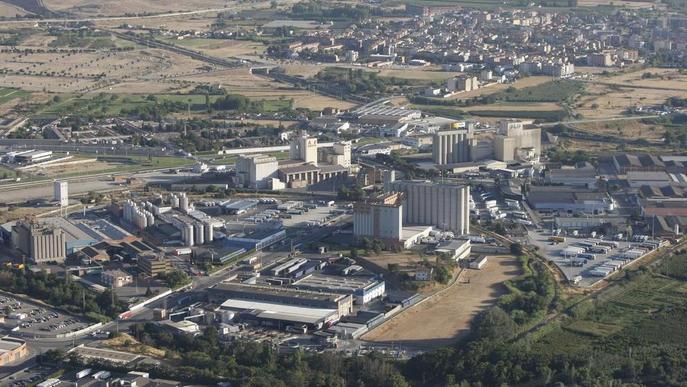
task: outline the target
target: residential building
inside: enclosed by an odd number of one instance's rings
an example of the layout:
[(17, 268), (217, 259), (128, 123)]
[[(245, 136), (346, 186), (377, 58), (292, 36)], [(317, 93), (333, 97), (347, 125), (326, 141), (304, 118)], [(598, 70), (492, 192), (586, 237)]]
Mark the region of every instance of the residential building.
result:
[(169, 265), (167, 261), (162, 257), (154, 255), (144, 255), (139, 257), (138, 262), (138, 266), (139, 270), (147, 276), (156, 276), (161, 273), (166, 273), (169, 269)]
[(603, 52), (601, 53), (593, 53), (587, 55), (587, 65), (594, 67), (609, 67), (613, 65), (613, 60), (610, 52)]

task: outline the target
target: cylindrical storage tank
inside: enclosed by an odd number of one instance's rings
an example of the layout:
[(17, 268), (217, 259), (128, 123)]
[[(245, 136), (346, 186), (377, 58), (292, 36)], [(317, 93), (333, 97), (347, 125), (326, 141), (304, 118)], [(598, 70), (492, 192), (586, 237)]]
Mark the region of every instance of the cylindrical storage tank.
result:
[(184, 195), (180, 197), (179, 202), (180, 202), (179, 207), (181, 211), (186, 212), (188, 211), (189, 205), (188, 197)]
[(172, 193), (171, 200), (171, 206), (174, 208), (178, 208), (180, 204), (180, 201), (177, 195), (173, 194)]
[(213, 227), (210, 223), (206, 223), (204, 226), (205, 236), (205, 241), (206, 243), (210, 243), (213, 242), (214, 238), (214, 231)]
[(195, 231), (194, 238), (195, 244), (200, 245), (204, 244), (204, 227), (202, 223), (196, 223), (194, 226), (194, 233)]
[(146, 213), (147, 225), (149, 227), (155, 224), (154, 216), (152, 213), (148, 212)]
[(186, 246), (194, 246), (194, 230), (193, 225), (189, 224), (188, 224), (183, 228), (185, 228), (186, 240), (183, 241), (186, 243)]

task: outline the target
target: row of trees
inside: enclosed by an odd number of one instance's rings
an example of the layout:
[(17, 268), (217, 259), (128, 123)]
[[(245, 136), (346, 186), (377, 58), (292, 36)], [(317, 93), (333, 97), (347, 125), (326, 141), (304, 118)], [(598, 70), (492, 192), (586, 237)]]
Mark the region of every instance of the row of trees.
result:
[(99, 294), (93, 293), (77, 283), (72, 282), (68, 278), (58, 278), (55, 274), (11, 269), (0, 269), (0, 289), (13, 293), (26, 295), (65, 309), (71, 312), (85, 314), (95, 319), (102, 320), (106, 317), (113, 318), (126, 309), (126, 305), (118, 299), (116, 295), (109, 289)]

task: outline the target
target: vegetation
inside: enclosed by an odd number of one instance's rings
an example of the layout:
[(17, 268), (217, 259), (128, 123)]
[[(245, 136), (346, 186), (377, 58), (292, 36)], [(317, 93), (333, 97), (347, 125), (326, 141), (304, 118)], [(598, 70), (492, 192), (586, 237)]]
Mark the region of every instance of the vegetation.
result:
[(54, 29), (50, 31), (51, 35), (56, 36), (56, 39), (49, 43), (49, 47), (69, 47), (85, 49), (109, 49), (116, 48), (116, 45), (112, 39), (111, 35), (107, 32), (101, 31), (96, 31), (88, 29), (83, 29), (76, 31), (67, 31)]
[(560, 103), (571, 99), (576, 95), (580, 93), (584, 90), (584, 83), (570, 80), (555, 80), (541, 84), (520, 89), (511, 87), (501, 92), (493, 94), (492, 97), (499, 101), (514, 102), (551, 102)]
[(77, 283), (72, 282), (68, 279), (60, 279), (54, 274), (48, 274), (44, 272), (38, 272), (1, 268), (0, 273), (0, 289), (13, 293), (26, 295), (64, 309), (70, 312), (83, 314), (98, 320), (104, 320), (108, 318), (113, 318), (126, 309), (126, 305), (118, 300), (117, 296), (108, 289), (98, 295), (86, 289)]
[(386, 9), (379, 7), (372, 7), (365, 5), (352, 5), (348, 4), (340, 5), (331, 5), (324, 1), (310, 0), (311, 1), (301, 2), (294, 5), (291, 10), (292, 17), (299, 19), (311, 19), (325, 21), (335, 20), (348, 21), (361, 21), (369, 18), (373, 16), (387, 16), (400, 15), (403, 13), (396, 13), (392, 10)]
[(383, 77), (374, 72), (360, 69), (348, 69), (333, 67), (329, 67), (317, 74), (317, 80), (322, 82), (329, 86), (337, 89), (349, 94), (372, 95), (387, 95), (404, 88), (417, 84), (417, 81), (407, 79), (392, 77)]
[(190, 284), (192, 280), (184, 271), (176, 269), (166, 273), (160, 273), (158, 276), (161, 280), (166, 281), (169, 287), (173, 289), (177, 289), (183, 286)]
[(471, 111), (470, 114), (475, 116), (488, 117), (522, 118), (527, 118), (545, 121), (561, 121), (568, 117), (568, 113), (563, 110), (516, 110), (512, 111), (504, 110), (480, 110), (478, 111)]

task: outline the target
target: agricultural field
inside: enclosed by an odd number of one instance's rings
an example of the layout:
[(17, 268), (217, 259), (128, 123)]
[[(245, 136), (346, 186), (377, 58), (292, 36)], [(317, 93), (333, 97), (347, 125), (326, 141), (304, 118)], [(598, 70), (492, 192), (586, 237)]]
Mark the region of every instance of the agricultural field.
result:
[(0, 105), (16, 100), (23, 100), (29, 97), (31, 94), (19, 89), (10, 88), (6, 88), (0, 87)]
[(606, 358), (625, 357), (629, 354), (638, 361), (654, 358), (658, 350), (687, 351), (687, 340), (683, 330), (687, 323), (687, 310), (684, 305), (687, 294), (687, 255), (668, 256), (658, 267), (651, 271), (641, 270), (629, 275), (618, 284), (602, 292), (594, 300), (586, 300), (572, 308), (571, 317), (542, 335), (531, 344), (533, 351), (544, 351), (552, 354), (563, 353), (570, 355), (594, 353), (595, 358)]
[(481, 311), (495, 304), (497, 299), (508, 291), (502, 283), (521, 274), (520, 264), (516, 258), (511, 256), (490, 256), (488, 265), (481, 270), (474, 270), (466, 269), (456, 283), (451, 285), (422, 303), (402, 312), (388, 322), (374, 329), (362, 339), (377, 342), (400, 342), (425, 348), (431, 348), (450, 344), (469, 331), (470, 321)]
[(165, 38), (161, 40), (167, 43), (191, 49), (213, 56), (223, 58), (249, 58), (253, 59), (257, 58), (265, 52), (266, 47), (262, 44), (257, 42), (236, 40), (222, 39), (192, 38), (180, 39)]
[(13, 5), (2, 2), (0, 2), (0, 17), (8, 17), (6, 18), (16, 17), (17, 15), (22, 16), (26, 15), (26, 11), (20, 8)]
[(199, 9), (223, 8), (232, 2), (225, 0), (194, 0), (193, 2), (183, 3), (147, 0), (45, 0), (43, 2), (48, 9), (58, 12), (65, 12), (80, 16), (116, 16), (128, 14), (151, 14), (175, 12), (201, 10)]

